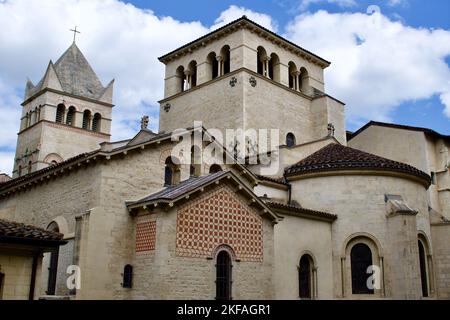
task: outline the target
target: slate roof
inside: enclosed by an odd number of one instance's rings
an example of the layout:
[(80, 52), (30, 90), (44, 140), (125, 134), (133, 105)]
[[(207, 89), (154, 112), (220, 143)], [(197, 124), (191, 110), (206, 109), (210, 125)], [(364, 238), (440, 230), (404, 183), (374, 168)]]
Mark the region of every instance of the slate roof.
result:
[(423, 180), (430, 184), (431, 178), (429, 175), (414, 167), (403, 163), (391, 160), (355, 149), (338, 144), (333, 143), (328, 145), (311, 155), (297, 163), (285, 169), (286, 176), (300, 175), (319, 172), (346, 170), (374, 170), (396, 172), (408, 174)]
[(265, 181), (274, 183), (287, 186), (287, 184), (284, 180), (284, 178), (280, 177), (275, 178), (261, 175), (256, 175), (257, 178), (262, 181)]
[(269, 201), (265, 203), (271, 208), (274, 209), (291, 211), (291, 212), (295, 213), (309, 216), (319, 218), (333, 221), (337, 219), (338, 217), (337, 215), (325, 212), (314, 210), (304, 208), (296, 205), (292, 205), (276, 202)]
[(21, 238), (21, 239), (47, 241), (59, 241), (63, 239), (63, 234), (58, 233), (46, 230), (40, 228), (25, 224), (2, 219), (0, 219), (0, 242), (8, 242), (8, 239), (12, 239), (10, 240)]
[[(64, 92), (71, 94), (98, 100), (101, 98), (106, 89), (103, 86), (95, 72), (93, 70), (89, 63), (75, 43), (73, 43), (57, 61), (54, 65), (54, 68), (60, 83)], [(30, 89), (29, 97), (43, 89), (44, 76), (38, 84)]]

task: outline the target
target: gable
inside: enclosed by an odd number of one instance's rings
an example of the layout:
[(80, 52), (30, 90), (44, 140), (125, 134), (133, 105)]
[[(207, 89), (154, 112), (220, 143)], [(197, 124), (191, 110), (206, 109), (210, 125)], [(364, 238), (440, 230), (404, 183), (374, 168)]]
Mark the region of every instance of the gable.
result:
[(217, 247), (225, 245), (232, 248), (237, 260), (261, 262), (263, 258), (263, 218), (257, 213), (255, 209), (246, 204), (229, 186), (221, 186), (196, 199), (181, 206), (177, 211), (176, 255), (184, 257), (199, 258), (212, 258)]

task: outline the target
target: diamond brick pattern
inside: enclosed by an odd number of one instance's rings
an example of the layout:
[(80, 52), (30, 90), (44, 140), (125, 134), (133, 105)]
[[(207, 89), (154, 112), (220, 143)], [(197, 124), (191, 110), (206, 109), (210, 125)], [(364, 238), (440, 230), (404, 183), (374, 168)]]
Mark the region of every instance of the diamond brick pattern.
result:
[(263, 260), (263, 249), (262, 218), (252, 209), (237, 197), (232, 190), (227, 187), (222, 187), (209, 193), (197, 200), (183, 206), (178, 210), (177, 221), (176, 252), (178, 256), (204, 258), (211, 257), (215, 249), (220, 245), (228, 245), (233, 249), (237, 258), (243, 261), (254, 261), (259, 262)]
[(156, 240), (156, 221), (155, 220), (151, 221), (144, 221), (136, 223), (136, 252), (146, 252), (155, 250)]

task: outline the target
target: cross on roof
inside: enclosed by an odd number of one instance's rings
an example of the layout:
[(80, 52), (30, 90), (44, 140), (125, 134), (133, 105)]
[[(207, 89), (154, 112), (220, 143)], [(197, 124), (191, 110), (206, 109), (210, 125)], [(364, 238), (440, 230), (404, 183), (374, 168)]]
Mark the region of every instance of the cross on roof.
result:
[(76, 25), (74, 29), (70, 29), (70, 32), (71, 30), (74, 34), (73, 42), (75, 43), (76, 39), (76, 34), (78, 33), (82, 33), (77, 30), (77, 26)]

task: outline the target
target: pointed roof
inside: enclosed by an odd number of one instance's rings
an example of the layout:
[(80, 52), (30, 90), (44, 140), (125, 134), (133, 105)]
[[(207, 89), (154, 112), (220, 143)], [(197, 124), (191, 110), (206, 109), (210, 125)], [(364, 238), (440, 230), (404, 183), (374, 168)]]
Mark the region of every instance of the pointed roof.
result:
[[(33, 86), (31, 82), (27, 82), (26, 99), (32, 96), (45, 88), (50, 88), (62, 91), (74, 95), (88, 98), (96, 100), (103, 100), (104, 96), (112, 96), (112, 91), (113, 81), (106, 87), (103, 86), (98, 77), (83, 54), (74, 42), (55, 63), (51, 61), (44, 76), (36, 86)], [(109, 103), (110, 101), (104, 101)]]
[(424, 172), (412, 166), (368, 153), (339, 144), (333, 143), (328, 145), (297, 163), (284, 169), (286, 176), (299, 176), (313, 173), (356, 170), (372, 170), (406, 174), (422, 181), (428, 187), (431, 181), (430, 176)]

